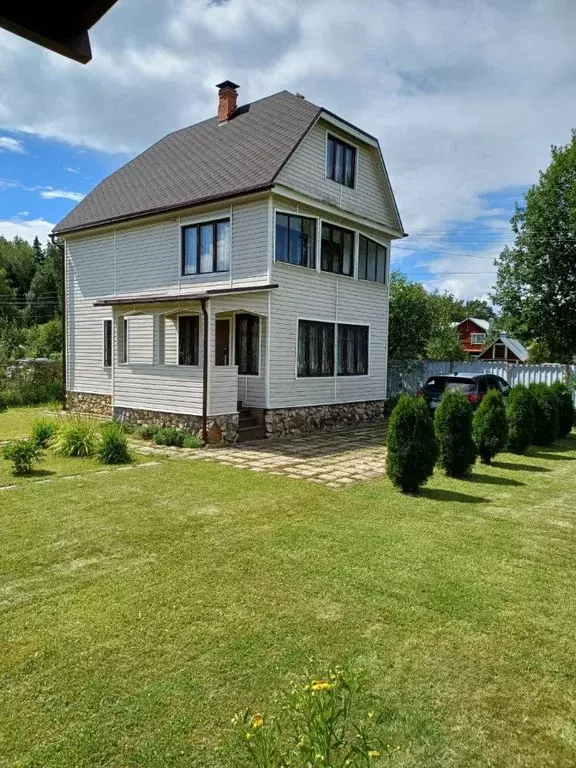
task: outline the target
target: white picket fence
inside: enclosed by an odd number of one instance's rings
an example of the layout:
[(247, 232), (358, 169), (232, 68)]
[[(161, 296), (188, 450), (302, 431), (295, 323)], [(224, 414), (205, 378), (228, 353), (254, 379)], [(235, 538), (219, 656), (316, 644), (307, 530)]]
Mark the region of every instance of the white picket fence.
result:
[(477, 361), (452, 362), (448, 361), (436, 361), (390, 362), (388, 370), (388, 396), (406, 392), (415, 392), (422, 388), (427, 379), (432, 375), (458, 372), (483, 373), (492, 373), (503, 377), (513, 386), (517, 384), (527, 385), (541, 382), (550, 384), (558, 380), (566, 382), (568, 372), (575, 405), (576, 405), (576, 391), (574, 386), (576, 378), (576, 365), (566, 366), (562, 364), (536, 364)]

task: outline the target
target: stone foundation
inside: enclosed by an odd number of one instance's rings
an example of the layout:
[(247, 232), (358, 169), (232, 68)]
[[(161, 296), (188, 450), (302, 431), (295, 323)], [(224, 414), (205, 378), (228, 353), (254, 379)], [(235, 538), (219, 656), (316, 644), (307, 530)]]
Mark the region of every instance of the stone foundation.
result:
[[(138, 409), (114, 407), (113, 412), (114, 419), (121, 422), (127, 422), (139, 425), (150, 425), (162, 427), (174, 427), (190, 431), (202, 440), (202, 417), (198, 415), (169, 413)], [(208, 416), (207, 422), (208, 438), (208, 444), (231, 444), (237, 442), (238, 432), (238, 413), (232, 413), (218, 416)]]
[(277, 409), (265, 411), (264, 419), (267, 438), (275, 438), (324, 430), (350, 428), (365, 424), (384, 422), (385, 418), (384, 409), (385, 400), (369, 401)]
[(68, 411), (89, 414), (109, 418), (112, 416), (112, 396), (110, 395), (66, 391), (66, 407)]

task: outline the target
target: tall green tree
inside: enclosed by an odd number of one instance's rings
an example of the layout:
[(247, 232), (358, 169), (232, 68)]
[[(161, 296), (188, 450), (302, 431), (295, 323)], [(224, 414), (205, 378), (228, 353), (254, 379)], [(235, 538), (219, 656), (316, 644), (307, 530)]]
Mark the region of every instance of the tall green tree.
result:
[(27, 325), (40, 324), (45, 323), (61, 315), (62, 302), (61, 289), (61, 253), (59, 247), (50, 243), (47, 248), (44, 261), (38, 268), (31, 282), (30, 289), (26, 296), (26, 307), (24, 311), (24, 320)]
[(433, 325), (433, 310), (427, 293), (421, 284), (411, 282), (400, 272), (391, 273), (390, 288), (389, 343), (389, 356), (392, 361), (407, 361), (424, 358), (425, 350)]
[(550, 164), (526, 194), (524, 206), (517, 206), (510, 223), (516, 239), (513, 246), (504, 248), (497, 262), (497, 276), (492, 298), (502, 309), (509, 322), (508, 327), (524, 340), (532, 339), (546, 344), (552, 356), (559, 362), (571, 362), (576, 354), (576, 129), (568, 145), (561, 147), (552, 146)]
[(34, 249), (29, 243), (21, 238), (16, 237), (12, 240), (8, 240), (0, 235), (0, 268), (5, 270), (7, 281), (17, 297), (23, 305), (37, 268), (37, 263), (34, 254)]
[(33, 247), (34, 255), (37, 263), (42, 264), (45, 258), (45, 254), (43, 250), (38, 236), (35, 236), (32, 247)]

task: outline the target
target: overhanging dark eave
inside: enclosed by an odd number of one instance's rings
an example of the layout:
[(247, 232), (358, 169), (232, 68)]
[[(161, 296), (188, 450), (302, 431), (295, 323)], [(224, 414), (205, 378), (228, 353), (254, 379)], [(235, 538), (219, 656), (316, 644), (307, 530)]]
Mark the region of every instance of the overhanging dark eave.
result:
[(233, 294), (238, 294), (269, 291), (278, 287), (277, 283), (260, 285), (244, 286), (231, 288), (215, 289), (211, 289), (196, 293), (163, 294), (133, 295), (124, 295), (104, 298), (96, 300), (93, 305), (97, 307), (149, 305), (159, 303), (176, 303), (186, 301), (195, 301)]
[(212, 196), (208, 196), (183, 203), (175, 205), (167, 205), (144, 210), (131, 214), (108, 218), (73, 227), (63, 228), (55, 227), (52, 231), (52, 235), (59, 236), (99, 228), (158, 214), (174, 212), (191, 208), (208, 203), (229, 200), (249, 194), (254, 194), (272, 189), (273, 183), (270, 182), (265, 184), (252, 187), (247, 187), (235, 192)]

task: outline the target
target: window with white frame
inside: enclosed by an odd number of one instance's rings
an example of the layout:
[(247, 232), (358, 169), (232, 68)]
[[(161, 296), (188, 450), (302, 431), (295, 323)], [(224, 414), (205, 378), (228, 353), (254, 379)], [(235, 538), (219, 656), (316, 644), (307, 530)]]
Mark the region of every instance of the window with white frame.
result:
[(471, 336), (471, 343), (474, 344), (479, 345), (484, 343), (486, 339), (486, 334), (484, 333), (472, 333)]
[(112, 331), (113, 327), (112, 320), (108, 319), (103, 321), (103, 367), (108, 368), (112, 366)]
[(182, 227), (182, 275), (189, 275), (230, 271), (230, 218), (213, 221)]
[(275, 247), (276, 261), (279, 261), (312, 268), (316, 267), (315, 253), (316, 249), (316, 221), (311, 218), (289, 214), (277, 213), (276, 220), (276, 228)]
[(337, 371), (339, 376), (368, 375), (368, 362), (369, 330), (368, 326), (360, 325), (338, 324), (338, 362)]
[(364, 280), (376, 282), (385, 283), (386, 277), (387, 259), (388, 251), (387, 247), (376, 242), (360, 234), (359, 240), (358, 263), (358, 278)]
[(354, 232), (328, 223), (322, 223), (321, 256), (321, 270), (343, 275), (352, 276), (354, 271)]
[(356, 161), (356, 148), (336, 137), (329, 135), (327, 141), (326, 177), (340, 184), (353, 188), (355, 183)]
[(184, 366), (197, 366), (199, 363), (199, 345), (200, 321), (198, 315), (182, 315), (178, 317), (178, 364)]
[(123, 317), (118, 324), (118, 363), (124, 364), (128, 362), (129, 358), (129, 323), (128, 318)]

